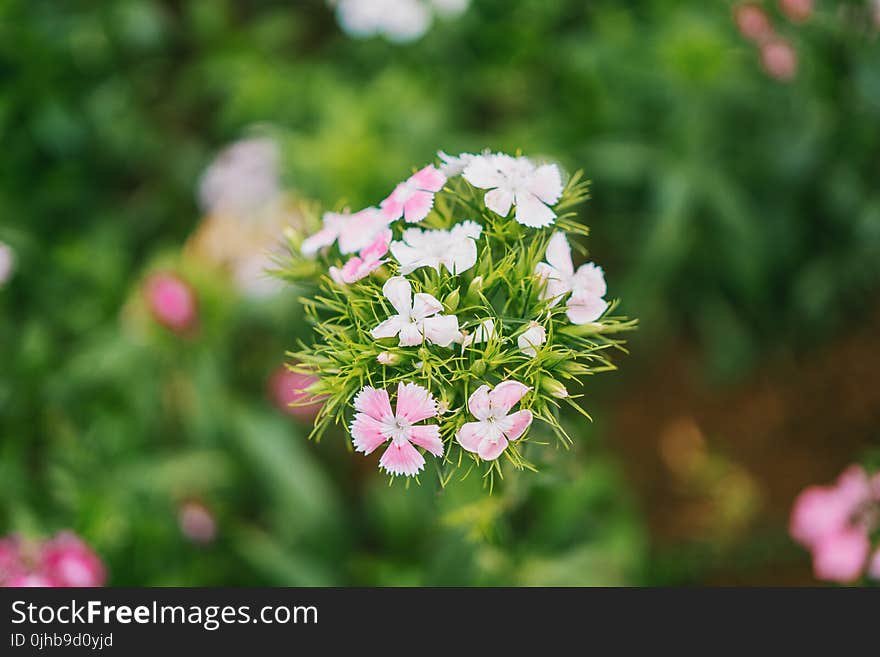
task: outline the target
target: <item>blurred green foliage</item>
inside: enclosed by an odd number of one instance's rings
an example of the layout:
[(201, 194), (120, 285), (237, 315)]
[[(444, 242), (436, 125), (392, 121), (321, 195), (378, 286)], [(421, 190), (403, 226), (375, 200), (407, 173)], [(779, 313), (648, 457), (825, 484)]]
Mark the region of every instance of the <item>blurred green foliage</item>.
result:
[[(134, 300), (143, 274), (161, 262), (177, 267), (177, 252), (199, 220), (193, 192), (199, 173), (220, 146), (252, 130), (273, 135), (283, 147), (286, 184), (328, 206), (375, 204), (408, 172), (441, 148), (452, 153), (490, 148), (554, 157), (570, 170), (585, 168), (595, 196), (586, 213), (595, 253), (625, 311), (641, 316), (646, 351), (653, 336), (695, 335), (708, 357), (709, 372), (725, 376), (740, 374), (776, 348), (808, 345), (859, 318), (880, 282), (880, 42), (854, 3), (824, 3), (805, 24), (789, 24), (767, 3), (778, 30), (792, 42), (800, 59), (797, 77), (785, 84), (764, 73), (755, 49), (735, 29), (729, 3), (690, 1), (477, 0), (462, 18), (437, 23), (424, 39), (407, 47), (345, 37), (322, 0), (176, 2), (171, 0), (82, 1), (6, 0), (0, 4), (0, 237), (17, 251), (17, 272), (0, 293), (0, 529), (46, 533), (65, 526), (79, 530), (109, 562), (112, 584), (530, 584), (633, 582), (643, 555), (642, 533), (622, 481), (591, 430), (584, 429), (586, 449), (560, 455), (559, 474), (516, 478), (498, 496), (484, 497), (478, 485), (438, 497), (433, 487), (393, 488), (331, 442), (318, 448), (302, 440), (306, 432), (264, 400), (265, 381), (293, 339), (304, 332), (293, 291), (273, 303), (244, 302), (208, 272), (186, 271), (199, 293), (203, 326), (196, 340), (183, 340), (159, 330), (125, 331), (122, 308)], [(215, 545), (197, 549), (182, 538), (176, 524), (177, 504), (198, 498), (216, 512), (221, 532)]]

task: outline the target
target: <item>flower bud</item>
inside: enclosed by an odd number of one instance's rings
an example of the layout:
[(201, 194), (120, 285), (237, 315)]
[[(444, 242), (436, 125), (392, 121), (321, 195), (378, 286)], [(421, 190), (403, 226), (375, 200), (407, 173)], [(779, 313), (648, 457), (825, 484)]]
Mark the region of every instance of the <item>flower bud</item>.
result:
[(195, 501), (188, 501), (181, 505), (178, 515), (178, 524), (183, 535), (193, 543), (206, 544), (213, 542), (216, 536), (217, 527), (214, 517), (204, 505)]
[(457, 288), (447, 295), (443, 301), (443, 305), (448, 313), (452, 313), (456, 311), (459, 305), (460, 299), (460, 294), (458, 288)]
[(569, 395), (567, 388), (559, 381), (551, 377), (543, 377), (540, 384), (541, 389), (553, 397), (562, 399), (568, 397)]
[(158, 323), (177, 333), (182, 333), (194, 327), (197, 321), (197, 303), (195, 295), (191, 287), (176, 275), (168, 272), (161, 272), (151, 275), (145, 285), (145, 292), (148, 305), (153, 316)]
[(319, 381), (317, 377), (291, 371), (285, 367), (280, 367), (271, 377), (269, 381), (269, 396), (272, 402), (283, 412), (303, 422), (310, 423), (315, 419), (323, 404), (323, 400), (308, 391), (308, 388)]
[(400, 364), (402, 359), (400, 355), (392, 353), (387, 351), (384, 351), (377, 355), (377, 360), (380, 364), (388, 366), (392, 366)]
[(484, 280), (482, 276), (476, 276), (469, 285), (466, 294), (466, 300), (473, 301), (479, 298), (482, 292)]
[(472, 371), (476, 376), (480, 376), (484, 375), (487, 369), (487, 364), (485, 360), (481, 359), (475, 362), (472, 367)]

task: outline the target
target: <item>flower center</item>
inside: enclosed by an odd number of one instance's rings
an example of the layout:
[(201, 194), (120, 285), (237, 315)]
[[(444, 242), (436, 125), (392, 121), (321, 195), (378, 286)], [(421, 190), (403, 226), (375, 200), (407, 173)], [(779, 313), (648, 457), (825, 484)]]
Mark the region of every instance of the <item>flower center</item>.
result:
[(411, 431), (412, 423), (403, 417), (393, 416), (383, 421), (383, 433), (394, 442), (399, 443), (408, 442)]

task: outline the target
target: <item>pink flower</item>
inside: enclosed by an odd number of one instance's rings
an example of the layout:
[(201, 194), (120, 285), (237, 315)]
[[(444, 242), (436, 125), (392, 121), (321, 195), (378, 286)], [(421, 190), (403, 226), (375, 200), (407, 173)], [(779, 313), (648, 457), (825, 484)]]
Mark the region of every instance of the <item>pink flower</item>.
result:
[(781, 38), (777, 38), (766, 43), (761, 46), (761, 61), (766, 72), (775, 79), (784, 82), (790, 81), (796, 75), (798, 63), (797, 53), (789, 42)]
[(183, 333), (195, 326), (197, 319), (197, 304), (195, 296), (190, 286), (176, 275), (168, 272), (159, 272), (150, 276), (145, 285), (145, 293), (149, 308), (156, 321), (174, 332)]
[(379, 462), (380, 468), (393, 475), (414, 476), (424, 468), (425, 458), (413, 445), (421, 447), (437, 457), (442, 456), (444, 451), (439, 426), (435, 424), (417, 425), (420, 421), (437, 416), (437, 402), (428, 390), (416, 384), (402, 382), (398, 385), (396, 412), (392, 411), (387, 391), (367, 386), (362, 389), (355, 399), (354, 405), (357, 412), (351, 425), (351, 434), (356, 451), (369, 454), (386, 442), (390, 441)]
[(814, 0), (780, 0), (779, 5), (788, 18), (794, 22), (804, 22), (812, 15), (814, 7)]
[(510, 380), (500, 383), (492, 390), (486, 385), (480, 386), (470, 397), (468, 401), (469, 410), (479, 421), (464, 424), (455, 436), (465, 450), (476, 453), (484, 460), (494, 460), (508, 447), (508, 441), (520, 438), (531, 424), (533, 417), (531, 411), (525, 410), (509, 413), (510, 409), (519, 402), (530, 388), (519, 382)]
[(812, 549), (814, 573), (817, 579), (841, 583), (851, 583), (859, 578), (866, 563), (870, 547), (870, 542), (867, 534), (862, 528), (846, 528), (837, 533), (831, 534), (821, 539)]
[(744, 3), (734, 7), (734, 19), (741, 34), (746, 38), (755, 42), (761, 42), (765, 41), (771, 37), (773, 33), (773, 28), (767, 15), (763, 9), (752, 3)]
[(485, 206), (501, 217), (507, 217), (512, 206), (516, 207), (515, 219), (518, 223), (531, 227), (542, 227), (554, 224), (556, 213), (549, 207), (557, 203), (563, 191), (561, 173), (555, 164), (536, 165), (524, 156), (515, 158), (504, 154), (475, 156), (463, 170), (462, 176), (474, 187), (490, 190), (484, 195)]
[(178, 524), (184, 536), (192, 542), (200, 544), (207, 544), (212, 542), (216, 536), (217, 529), (214, 517), (204, 505), (195, 501), (189, 501), (180, 506), (178, 517)]
[(22, 560), (21, 551), (21, 542), (16, 536), (10, 536), (0, 539), (0, 586), (11, 585), (10, 582), (15, 581), (26, 574), (25, 566)]
[(376, 339), (389, 338), (399, 336), (399, 346), (420, 346), (424, 340), (445, 348), (460, 337), (457, 316), (439, 314), (443, 309), (442, 304), (432, 295), (425, 293), (417, 293), (413, 296), (410, 282), (401, 275), (388, 280), (383, 287), (383, 293), (398, 313), (391, 316), (372, 329), (371, 336)]
[(102, 587), (106, 579), (105, 569), (100, 559), (84, 542), (71, 532), (60, 532), (42, 546), (41, 554), (42, 570), (45, 575), (55, 586), (66, 587)]
[(291, 371), (285, 367), (279, 367), (269, 380), (269, 394), (271, 399), (281, 411), (303, 422), (312, 423), (323, 405), (323, 400), (309, 393), (307, 389), (318, 381), (318, 377)]
[(380, 204), (384, 216), (387, 221), (394, 221), (403, 216), (408, 223), (417, 223), (425, 218), (433, 206), (434, 194), (444, 187), (447, 177), (432, 165), (428, 165), (397, 186), (393, 192)]
[(540, 298), (550, 300), (550, 306), (556, 306), (567, 293), (572, 293), (566, 305), (566, 313), (571, 323), (584, 324), (597, 321), (609, 306), (604, 299), (607, 289), (602, 268), (592, 263), (584, 264), (575, 271), (571, 255), (571, 249), (564, 233), (556, 232), (549, 240), (545, 255), (546, 261), (537, 264), (534, 272), (544, 286)]
[(323, 214), (323, 228), (318, 232), (304, 240), (301, 246), (301, 252), (308, 257), (314, 256), (320, 249), (327, 247), (338, 241), (339, 250), (343, 254), (350, 254), (361, 250), (369, 245), (387, 227), (388, 222), (378, 208), (367, 208), (354, 214), (329, 212)]
[(379, 233), (371, 243), (360, 251), (359, 255), (349, 259), (342, 268), (330, 267), (329, 274), (336, 284), (348, 285), (364, 278), (383, 265), (385, 261), (383, 257), (387, 254), (392, 235), (391, 230), (386, 228)]

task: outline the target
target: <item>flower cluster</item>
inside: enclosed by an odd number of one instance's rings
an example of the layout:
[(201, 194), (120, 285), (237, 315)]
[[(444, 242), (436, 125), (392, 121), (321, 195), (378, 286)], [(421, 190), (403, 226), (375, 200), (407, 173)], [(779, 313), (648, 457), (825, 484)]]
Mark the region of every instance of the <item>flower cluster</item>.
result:
[(880, 527), (880, 473), (869, 476), (861, 466), (853, 465), (843, 472), (833, 486), (811, 486), (802, 491), (795, 502), (791, 515), (790, 535), (811, 551), (816, 578), (823, 580), (849, 584), (865, 574), (873, 579), (880, 580), (880, 545), (871, 547), (871, 538)]
[(71, 532), (59, 532), (56, 536), (40, 543), (26, 541), (16, 536), (11, 536), (0, 539), (0, 586), (9, 587), (96, 587), (104, 585), (106, 578), (104, 566), (98, 556), (79, 538)]
[(527, 458), (527, 444), (547, 444), (528, 437), (534, 423), (547, 427), (564, 446), (572, 442), (559, 420), (559, 408), (568, 404), (589, 418), (575, 401), (580, 378), (614, 368), (609, 352), (623, 347), (615, 334), (634, 327), (634, 322), (612, 315), (602, 268), (590, 262), (577, 266), (571, 250), (588, 230), (574, 219), (573, 207), (587, 198), (587, 185), (578, 173), (566, 180), (557, 164), (536, 162), (526, 157), (492, 153), (450, 155), (439, 153), (440, 162), (423, 167), (399, 184), (375, 208), (325, 213), (316, 232), (300, 243), (291, 243), (292, 259), (282, 275), (303, 285), (319, 281), (314, 295), (302, 298), (308, 319), (314, 324), (316, 341), (290, 354), (296, 370), (319, 379), (308, 391), (325, 399), (312, 434), (319, 438), (332, 423), (348, 426), (354, 450), (367, 455), (383, 447), (378, 467), (393, 476), (415, 476), (426, 468), (426, 455), (433, 456), (442, 483), (459, 467), (481, 469), (491, 485), (495, 474), (502, 475), (502, 461), (519, 468), (535, 468)]
[(357, 38), (381, 36), (393, 42), (402, 43), (414, 41), (422, 37), (430, 27), (435, 13), (443, 17), (453, 17), (465, 11), (470, 4), (470, 0), (330, 0), (331, 4), (335, 4), (338, 22), (346, 33)]

